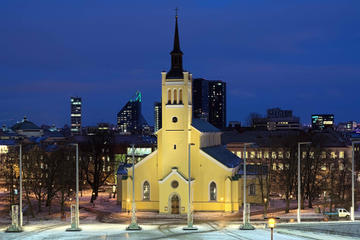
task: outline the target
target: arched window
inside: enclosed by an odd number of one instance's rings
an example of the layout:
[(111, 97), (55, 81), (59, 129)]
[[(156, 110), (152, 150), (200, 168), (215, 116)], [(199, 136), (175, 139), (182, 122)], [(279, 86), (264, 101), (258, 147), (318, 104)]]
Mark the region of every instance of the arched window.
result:
[(174, 89), (174, 102), (172, 103), (177, 104), (177, 91), (178, 90)]
[(179, 92), (179, 104), (183, 104), (182, 95), (182, 89), (180, 89)]
[(149, 185), (148, 181), (145, 181), (143, 185), (143, 200), (150, 200), (150, 183)]
[(171, 104), (171, 91), (169, 88), (168, 93), (168, 104)]
[(216, 184), (215, 182), (211, 182), (210, 185), (209, 194), (210, 192), (210, 201), (216, 201), (217, 199), (217, 193)]

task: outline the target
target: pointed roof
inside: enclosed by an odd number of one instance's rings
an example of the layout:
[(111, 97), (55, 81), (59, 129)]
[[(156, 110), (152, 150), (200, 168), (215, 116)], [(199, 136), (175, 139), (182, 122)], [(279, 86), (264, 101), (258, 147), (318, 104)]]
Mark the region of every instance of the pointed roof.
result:
[(173, 49), (171, 53), (171, 54), (176, 53), (178, 53), (183, 54), (181, 50), (180, 49), (179, 33), (178, 32), (178, 16), (176, 15), (175, 29), (174, 42)]
[(178, 31), (178, 17), (176, 14), (175, 19), (175, 27), (174, 44), (173, 49), (170, 54), (171, 56), (171, 68), (166, 77), (169, 79), (182, 79), (183, 77), (182, 57), (183, 54), (180, 48), (179, 34)]

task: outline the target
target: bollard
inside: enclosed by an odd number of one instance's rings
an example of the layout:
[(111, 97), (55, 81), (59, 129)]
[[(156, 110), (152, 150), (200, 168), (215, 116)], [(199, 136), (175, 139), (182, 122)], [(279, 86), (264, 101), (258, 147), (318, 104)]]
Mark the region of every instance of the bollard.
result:
[(12, 205), (11, 208), (11, 214), (12, 222), (11, 226), (10, 226), (4, 231), (7, 232), (22, 232), (23, 230), (21, 226), (19, 226), (19, 206), (17, 205)]

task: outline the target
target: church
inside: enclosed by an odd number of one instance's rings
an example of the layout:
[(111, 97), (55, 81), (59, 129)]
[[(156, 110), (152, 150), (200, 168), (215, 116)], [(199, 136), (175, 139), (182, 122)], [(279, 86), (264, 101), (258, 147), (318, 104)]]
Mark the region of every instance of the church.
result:
[[(242, 205), (243, 195), (242, 174), (240, 170), (243, 161), (234, 154), (221, 145), (221, 132), (209, 123), (203, 120), (192, 118), (192, 73), (183, 70), (183, 54), (180, 48), (178, 25), (178, 15), (175, 19), (175, 28), (174, 45), (171, 54), (171, 69), (167, 72), (161, 72), (162, 102), (162, 128), (156, 132), (158, 146), (156, 150), (135, 165), (135, 195), (136, 209), (140, 211), (154, 211), (163, 214), (186, 214), (189, 204), (188, 182), (190, 177), (191, 187), (192, 211), (216, 211), (229, 212), (238, 211)], [(118, 196), (121, 200), (122, 208), (125, 212), (131, 209), (132, 191), (132, 167), (128, 165), (118, 183)], [(247, 179), (247, 202), (254, 203), (261, 203), (261, 196), (256, 177), (252, 176)], [(189, 166), (191, 170), (191, 176), (189, 176)]]

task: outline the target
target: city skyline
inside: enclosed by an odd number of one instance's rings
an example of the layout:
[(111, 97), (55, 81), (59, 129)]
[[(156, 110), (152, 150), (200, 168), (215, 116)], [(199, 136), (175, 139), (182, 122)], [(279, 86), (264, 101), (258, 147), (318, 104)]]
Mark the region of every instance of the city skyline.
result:
[(116, 114), (137, 89), (143, 92), (143, 110), (146, 120), (153, 124), (153, 103), (160, 100), (159, 81), (161, 71), (170, 69), (169, 63), (172, 34), (163, 29), (171, 29), (175, 6), (179, 6), (180, 38), (184, 55), (184, 68), (190, 70), (195, 77), (225, 81), (228, 87), (227, 108), (227, 121), (240, 120), (243, 124), (251, 112), (264, 114), (268, 108), (278, 107), (293, 110), (295, 115), (300, 117), (302, 123), (310, 124), (312, 114), (330, 113), (335, 115), (335, 123), (351, 120), (359, 121), (360, 113), (350, 104), (358, 102), (355, 84), (360, 75), (358, 42), (359, 36), (355, 31), (360, 20), (356, 13), (359, 3), (352, 1), (321, 1), (315, 4), (310, 1), (272, 4), (265, 2), (259, 5), (250, 1), (221, 3), (162, 2), (150, 3), (140, 1), (145, 7), (138, 9), (135, 3), (122, 4), (114, 2), (101, 3), (97, 1), (88, 2), (86, 8), (80, 3), (43, 2), (23, 4), (21, 8), (11, 1), (4, 2), (0, 12), (1, 27), (6, 33), (1, 41), (0, 76), (2, 87), (0, 98), (3, 104), (3, 110), (0, 114), (0, 123), (10, 126), (25, 115), (37, 124), (55, 124), (59, 127), (70, 123), (68, 101), (71, 96), (80, 96), (83, 100), (83, 125), (94, 125), (99, 122), (116, 123)]

